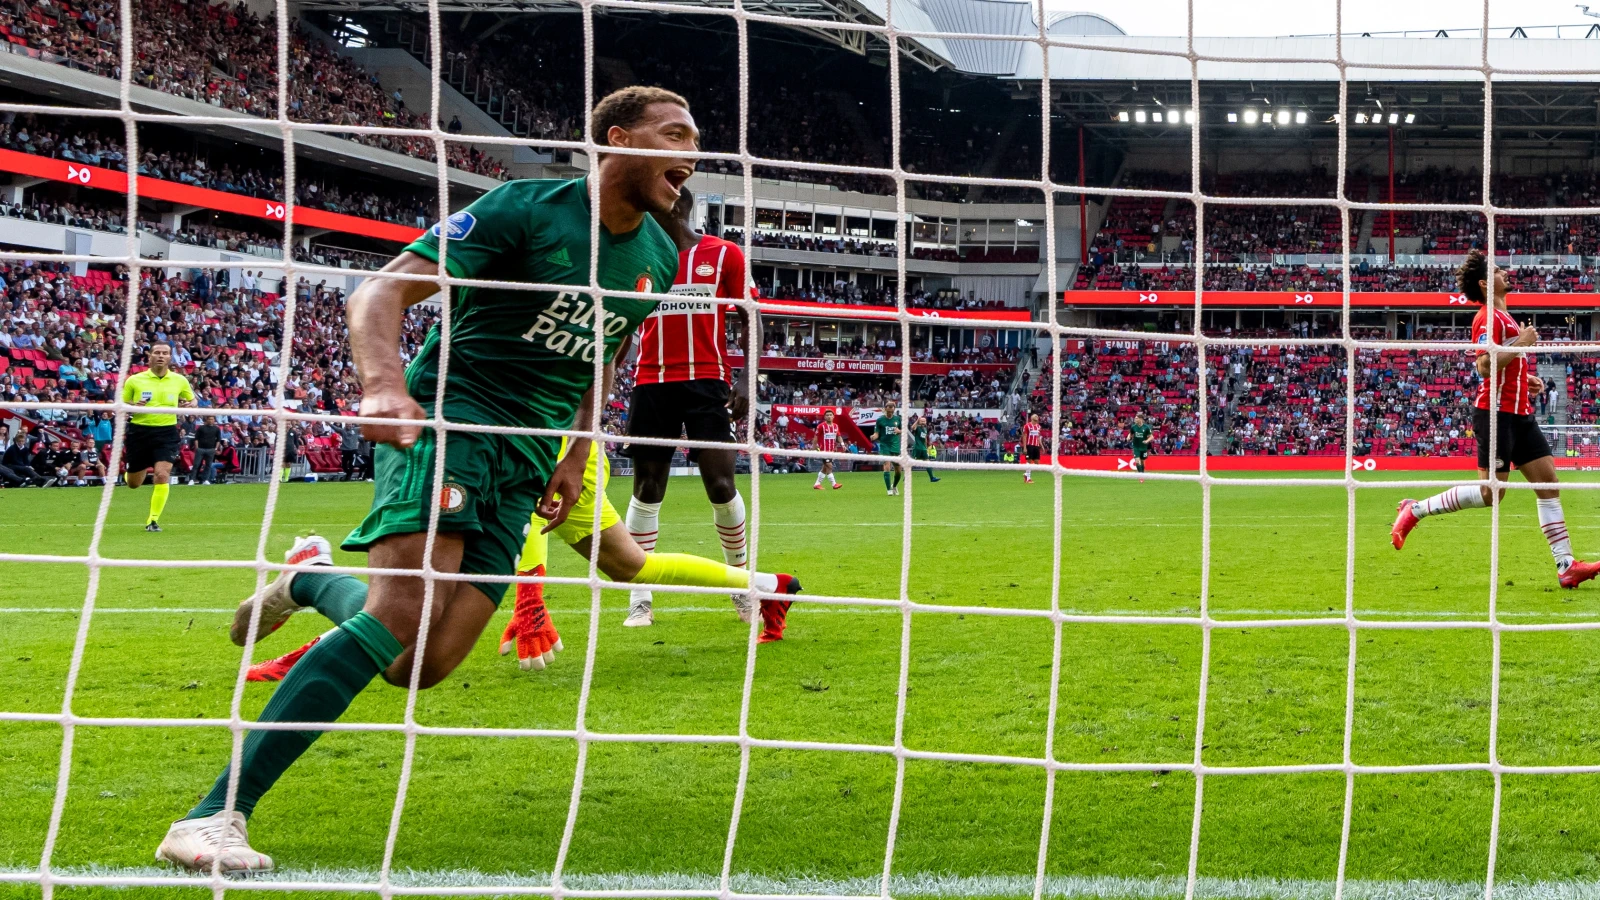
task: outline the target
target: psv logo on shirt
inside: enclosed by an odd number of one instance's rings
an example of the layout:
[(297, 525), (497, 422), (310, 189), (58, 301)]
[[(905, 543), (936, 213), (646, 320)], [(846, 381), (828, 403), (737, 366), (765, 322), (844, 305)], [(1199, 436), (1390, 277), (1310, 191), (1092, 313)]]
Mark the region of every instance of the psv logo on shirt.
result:
[(640, 356), (635, 375), (641, 385), (706, 379), (727, 381), (733, 373), (727, 358), (727, 300), (739, 298), (744, 277), (743, 259), (735, 245), (715, 237), (703, 236), (695, 246), (680, 251), (671, 299), (660, 303), (645, 321), (639, 337)]

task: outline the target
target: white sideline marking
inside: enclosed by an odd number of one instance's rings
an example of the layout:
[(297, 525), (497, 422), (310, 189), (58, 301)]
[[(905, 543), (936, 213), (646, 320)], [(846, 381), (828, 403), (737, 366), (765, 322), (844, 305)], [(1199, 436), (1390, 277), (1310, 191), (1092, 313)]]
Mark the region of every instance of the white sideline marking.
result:
[[(1007, 875), (971, 876), (922, 874), (891, 876), (888, 892), (899, 897), (1027, 897), (1033, 895), (1034, 876)], [(1046, 876), (1042, 896), (1065, 898), (1123, 898), (1149, 900), (1182, 897), (1186, 883), (1183, 877)], [(1253, 878), (1235, 879), (1199, 877), (1195, 897), (1235, 900), (1328, 900), (1334, 896), (1333, 880)], [(733, 874), (731, 887), (736, 892), (766, 895), (853, 897), (878, 897), (882, 881), (876, 877), (838, 879), (805, 876), (778, 878), (748, 874)], [(1343, 896), (1355, 900), (1472, 900), (1484, 896), (1482, 882), (1346, 880)], [(564, 886), (570, 889), (610, 891), (718, 890), (720, 878), (707, 874), (595, 874), (563, 873)], [(435, 888), (534, 887), (549, 885), (547, 873), (497, 874), (466, 870), (431, 870), (393, 869), (390, 880), (397, 886)], [(1600, 900), (1600, 882), (1497, 882), (1495, 895), (1506, 900)], [(204, 885), (207, 878), (156, 866), (128, 867), (83, 866), (52, 868), (52, 874), (70, 877), (128, 878), (159, 878)], [(307, 883), (373, 885), (380, 874), (374, 869), (279, 869), (265, 877), (276, 884)], [(36, 881), (38, 869), (0, 868), (0, 882)]]
[[(1462, 618), (1487, 620), (1487, 612), (1410, 610), (1394, 611), (1357, 608), (1356, 615), (1361, 618), (1384, 617), (1411, 618)], [(790, 614), (823, 615), (900, 615), (900, 609), (889, 607), (851, 607), (831, 605), (805, 605), (803, 599), (793, 607)], [(1213, 617), (1222, 622), (1233, 616), (1254, 616), (1322, 618), (1341, 615), (1336, 609), (1325, 612), (1302, 610), (1256, 609), (1213, 610)], [(236, 608), (153, 607), (149, 608), (97, 608), (94, 614), (232, 614)], [(1193, 607), (1161, 612), (1133, 609), (1078, 610), (1064, 607), (1061, 612), (1066, 615), (1093, 615), (1161, 617), (1193, 617), (1198, 611)], [(1600, 618), (1600, 611), (1501, 611), (1497, 614), (1503, 619), (1519, 617), (1540, 617), (1586, 619)], [(732, 613), (732, 606), (685, 606), (665, 607), (657, 605), (654, 613), (715, 614)], [(80, 614), (82, 610), (76, 607), (0, 607), (0, 614)], [(551, 614), (576, 617), (590, 615), (590, 608), (549, 608)], [(604, 607), (603, 614), (626, 614), (628, 606)]]

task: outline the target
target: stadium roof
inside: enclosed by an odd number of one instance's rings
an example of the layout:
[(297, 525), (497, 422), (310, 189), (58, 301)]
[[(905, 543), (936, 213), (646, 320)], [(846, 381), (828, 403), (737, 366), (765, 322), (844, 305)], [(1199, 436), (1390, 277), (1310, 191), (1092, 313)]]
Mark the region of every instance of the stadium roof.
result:
[[(1027, 0), (897, 0), (894, 10), (896, 28), (921, 35), (901, 38), (906, 54), (931, 69), (946, 68), (969, 74), (1013, 78), (1024, 63), (1024, 43), (978, 39), (946, 39), (939, 34), (973, 34), (1038, 38), (1032, 3)], [(829, 21), (884, 25), (888, 11), (888, 0), (745, 0), (743, 7), (752, 13), (790, 17), (812, 23), (793, 27), (863, 55), (870, 41), (881, 46), (884, 41), (863, 31), (827, 29)], [(576, 13), (581, 8), (572, 0), (437, 0), (441, 12), (504, 14)], [(422, 0), (302, 0), (297, 8), (340, 14), (367, 12), (404, 12), (427, 16), (428, 4)], [(1123, 35), (1123, 31), (1108, 19), (1092, 13), (1060, 12), (1049, 15), (1046, 26), (1053, 36)], [(733, 0), (673, 0), (677, 5), (727, 10), (733, 8)], [(656, 14), (652, 9), (630, 10), (626, 4), (595, 6), (601, 14)]]
[[(1476, 33), (1439, 31), (1432, 35), (1346, 35), (1342, 47), (1350, 79), (1378, 81), (1483, 82), (1484, 41)], [(1300, 37), (1197, 37), (1193, 43), (1196, 54), (1239, 61), (1201, 61), (1199, 77), (1209, 80), (1281, 82), (1337, 82), (1338, 70), (1332, 62), (1338, 51), (1335, 35)], [(1124, 36), (1072, 37), (1073, 47), (1051, 47), (1050, 64), (1052, 81), (1188, 81), (1191, 73), (1184, 37), (1134, 37)], [(1489, 36), (1486, 53), (1496, 81), (1553, 82), (1600, 82), (1600, 40), (1577, 36), (1583, 33), (1573, 28), (1571, 37)], [(1009, 77), (1030, 82), (1041, 78), (1043, 53), (1037, 44), (1024, 43), (1020, 63)], [(1588, 34), (1600, 36), (1600, 29), (1589, 28)]]
[[(1043, 75), (1043, 61), (1033, 3), (1028, 0), (896, 0), (893, 11), (897, 28), (919, 35), (901, 38), (905, 53), (929, 68), (1018, 81), (1038, 81)], [(1045, 25), (1049, 40), (1073, 45), (1049, 50), (1052, 81), (1076, 82), (1188, 81), (1191, 72), (1183, 36), (1130, 36), (1109, 19), (1095, 13), (1060, 11), (1048, 14)], [(1481, 81), (1484, 41), (1476, 29), (1442, 29), (1435, 31), (1344, 34), (1343, 50), (1351, 80), (1414, 82)], [(1229, 61), (1202, 61), (1199, 72), (1202, 79), (1269, 82), (1332, 82), (1338, 80), (1336, 35), (1271, 37), (1196, 37), (1195, 52)], [(1600, 24), (1491, 29), (1487, 39), (1488, 58), (1499, 81), (1552, 82), (1600, 82)], [(790, 17), (804, 22), (793, 27), (860, 54), (884, 44), (878, 34), (829, 28), (831, 22), (884, 25), (890, 0), (744, 0), (743, 7), (752, 13)], [(581, 7), (573, 0), (437, 0), (440, 11), (499, 15), (577, 13)], [(339, 14), (394, 11), (427, 15), (426, 0), (302, 0), (299, 8)], [(654, 10), (612, 0), (595, 7), (603, 15), (657, 15)], [(730, 11), (734, 0), (674, 0), (676, 6)]]

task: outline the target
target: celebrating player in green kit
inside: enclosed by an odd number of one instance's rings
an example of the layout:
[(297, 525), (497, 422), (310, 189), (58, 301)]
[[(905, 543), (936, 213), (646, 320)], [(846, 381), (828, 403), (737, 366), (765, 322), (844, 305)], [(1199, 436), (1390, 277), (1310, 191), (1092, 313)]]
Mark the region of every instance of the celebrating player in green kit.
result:
[[(438, 572), (512, 577), (535, 509), (552, 530), (562, 525), (582, 492), (591, 440), (573, 435), (565, 458), (559, 457), (560, 436), (450, 431), (442, 449), (426, 421), (433, 413), (443, 348), (449, 351), (443, 413), (451, 422), (544, 429), (591, 429), (596, 356), (609, 368), (619, 347), (656, 305), (656, 301), (606, 297), (601, 311), (588, 291), (591, 252), (598, 254), (598, 287), (607, 291), (662, 293), (673, 283), (679, 250), (648, 213), (668, 214), (695, 165), (689, 157), (600, 154), (595, 179), (513, 181), (486, 194), (408, 246), (383, 272), (437, 277), (441, 263), (454, 278), (572, 285), (572, 291), (461, 287), (450, 291), (451, 331), (446, 349), (436, 326), (408, 369), (402, 371), (399, 344), (406, 309), (437, 292), (437, 281), (371, 277), (351, 296), (347, 312), (349, 339), (363, 388), (362, 416), (416, 421), (412, 424), (366, 424), (364, 434), (377, 444), (375, 497), (368, 516), (344, 542), (345, 550), (366, 551), (374, 569), (422, 569), (433, 505), (440, 509), (429, 565)], [(283, 623), (285, 608), (315, 607), (337, 622), (290, 670), (260, 715), (261, 722), (334, 722), (379, 673), (391, 684), (409, 685), (416, 664), (421, 688), (437, 685), (467, 656), (509, 585), (502, 582), (436, 581), (425, 655), (415, 659), (426, 582), (417, 576), (374, 575), (367, 586), (351, 576), (308, 572), (285, 573), (249, 602), (259, 604), (262, 633)], [(207, 796), (169, 831), (156, 857), (187, 868), (231, 872), (271, 869), (272, 859), (250, 848), (244, 823), (261, 797), (321, 733), (315, 730), (255, 730), (244, 740), (234, 812), (224, 812), (230, 772), (225, 769)], [(593, 110), (593, 135), (606, 146), (688, 153), (698, 150), (698, 132), (683, 97), (659, 88), (631, 87), (606, 96)], [(744, 589), (751, 583), (747, 571), (682, 554), (639, 554), (625, 571), (607, 573), (621, 581)], [(590, 204), (599, 203), (599, 242), (592, 245)], [(442, 481), (434, 484), (435, 453), (445, 452)]]

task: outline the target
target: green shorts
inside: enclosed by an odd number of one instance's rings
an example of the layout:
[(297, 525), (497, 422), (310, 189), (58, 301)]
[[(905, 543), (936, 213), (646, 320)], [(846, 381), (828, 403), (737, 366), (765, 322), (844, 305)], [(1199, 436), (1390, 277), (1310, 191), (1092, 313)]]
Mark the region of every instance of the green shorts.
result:
[[(436, 433), (425, 428), (416, 443), (406, 451), (379, 444), (374, 455), (375, 494), (369, 514), (341, 545), (346, 551), (365, 551), (384, 536), (426, 532), (434, 502), (440, 505), (438, 532), (461, 532), (465, 539), (461, 573), (501, 576), (514, 576), (530, 520), (548, 479), (502, 435), (454, 431), (447, 435), (443, 485), (434, 490)], [(499, 605), (508, 584), (469, 582)]]
[(928, 460), (929, 458), (926, 448), (921, 448), (913, 447), (911, 454), (912, 458), (916, 460)]
[(1148, 445), (1134, 444), (1132, 447), (1132, 453), (1137, 457), (1141, 458), (1151, 455)]

